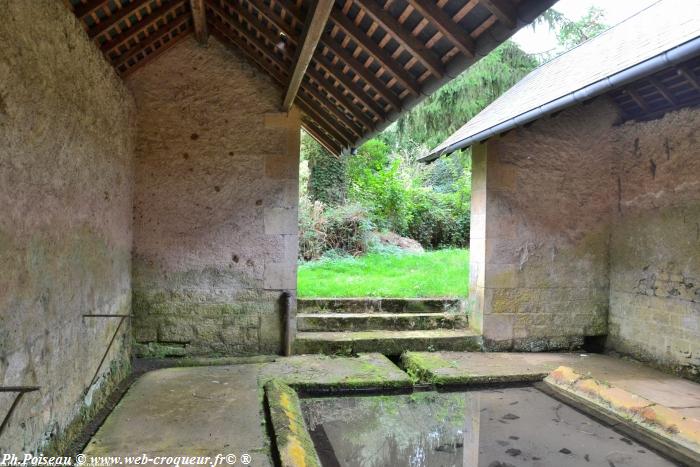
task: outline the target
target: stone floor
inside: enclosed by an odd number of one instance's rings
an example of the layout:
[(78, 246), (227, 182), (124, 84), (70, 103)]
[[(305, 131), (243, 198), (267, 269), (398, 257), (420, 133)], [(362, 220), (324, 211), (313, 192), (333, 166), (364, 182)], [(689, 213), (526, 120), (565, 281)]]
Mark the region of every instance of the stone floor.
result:
[(695, 418), (700, 418), (700, 385), (659, 371), (636, 362), (598, 354), (568, 353), (509, 353), (417, 352), (408, 354), (418, 360), (425, 359), (424, 364), (432, 374), (446, 379), (451, 382), (469, 382), (474, 379), (497, 380), (507, 376), (512, 377), (504, 379), (520, 379), (524, 376), (545, 374), (562, 365), (570, 367), (580, 374), (589, 375), (598, 380), (603, 381), (664, 406), (675, 409), (684, 415)]
[[(270, 466), (268, 437), (265, 432), (261, 385), (270, 378), (280, 378), (301, 389), (316, 386), (335, 388), (339, 386), (366, 387), (408, 387), (411, 383), (407, 375), (384, 356), (377, 354), (366, 354), (359, 357), (301, 356), (278, 359), (274, 362), (236, 365), (165, 369), (149, 372), (136, 381), (84, 450), (86, 455), (201, 455), (234, 454), (238, 457), (245, 453), (252, 457), (251, 466)], [(658, 403), (675, 408), (690, 416), (700, 416), (700, 385), (662, 373), (639, 364), (601, 355), (563, 354), (526, 354), (436, 352), (425, 354), (433, 366), (430, 370), (438, 374), (463, 375), (521, 375), (545, 373), (561, 365), (566, 365)]]

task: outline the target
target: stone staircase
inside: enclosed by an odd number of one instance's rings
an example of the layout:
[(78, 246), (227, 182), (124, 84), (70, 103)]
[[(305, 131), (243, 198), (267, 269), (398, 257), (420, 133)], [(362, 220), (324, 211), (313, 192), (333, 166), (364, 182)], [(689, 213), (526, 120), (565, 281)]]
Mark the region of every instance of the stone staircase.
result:
[(420, 351), (441, 350), (472, 351), (481, 349), (481, 336), (469, 329), (467, 316), (462, 301), (457, 299), (298, 299), (296, 323), (297, 331), (294, 347), (294, 354), (322, 353), (329, 354), (345, 354), (365, 352), (378, 352), (388, 355), (398, 355), (407, 350)]

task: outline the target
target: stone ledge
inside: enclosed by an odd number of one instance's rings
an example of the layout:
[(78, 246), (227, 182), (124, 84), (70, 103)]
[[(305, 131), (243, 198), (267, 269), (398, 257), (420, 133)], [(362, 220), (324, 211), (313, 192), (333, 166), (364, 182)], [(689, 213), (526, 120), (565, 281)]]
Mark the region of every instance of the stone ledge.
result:
[(700, 461), (700, 420), (684, 416), (676, 410), (661, 405), (609, 384), (578, 373), (566, 366), (561, 366), (549, 374), (544, 380), (546, 384), (568, 396), (584, 400), (605, 412), (611, 412), (620, 419), (632, 424), (638, 429), (649, 432), (672, 445), (678, 445), (694, 453)]
[(269, 412), (280, 467), (321, 467), (321, 463), (318, 457), (311, 438), (304, 421), (299, 399), (295, 390), (286, 384), (278, 380), (270, 380), (264, 386), (266, 402)]

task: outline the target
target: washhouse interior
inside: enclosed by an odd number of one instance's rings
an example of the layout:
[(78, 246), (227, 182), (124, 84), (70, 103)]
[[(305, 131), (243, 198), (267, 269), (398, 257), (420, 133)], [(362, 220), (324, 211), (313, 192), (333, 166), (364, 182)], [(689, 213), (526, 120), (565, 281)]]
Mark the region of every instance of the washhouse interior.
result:
[[(0, 447), (0, 463), (27, 456), (121, 456), (111, 464), (137, 465), (124, 456), (141, 456), (148, 464), (197, 465), (180, 457), (194, 455), (256, 465), (461, 465), (465, 466), (700, 465), (700, 7), (693, 2), (662, 0), (586, 43), (538, 68), (428, 155), (424, 162), (470, 147), (473, 172), (468, 300), (297, 300), (299, 152), (302, 128), (333, 154), (343, 158), (545, 12), (555, 0), (0, 0)], [(397, 330), (388, 337), (369, 328), (380, 313), (400, 321), (418, 308), (424, 314), (454, 312), (463, 319), (460, 329)], [(322, 314), (329, 329), (303, 332), (302, 313)], [(355, 306), (356, 332), (345, 332), (336, 315)], [(404, 393), (361, 397), (346, 392)]]

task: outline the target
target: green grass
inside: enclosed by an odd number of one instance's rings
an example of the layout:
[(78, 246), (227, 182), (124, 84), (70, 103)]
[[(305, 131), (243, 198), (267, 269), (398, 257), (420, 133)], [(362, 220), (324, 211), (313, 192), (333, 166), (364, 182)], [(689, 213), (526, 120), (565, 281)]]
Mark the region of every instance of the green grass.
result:
[(298, 297), (385, 297), (402, 298), (425, 297), (467, 297), (469, 274), (469, 254), (467, 249), (446, 249), (418, 254), (389, 254), (371, 253), (358, 258), (346, 258), (335, 260), (323, 260), (306, 263), (299, 267), (298, 278)]

